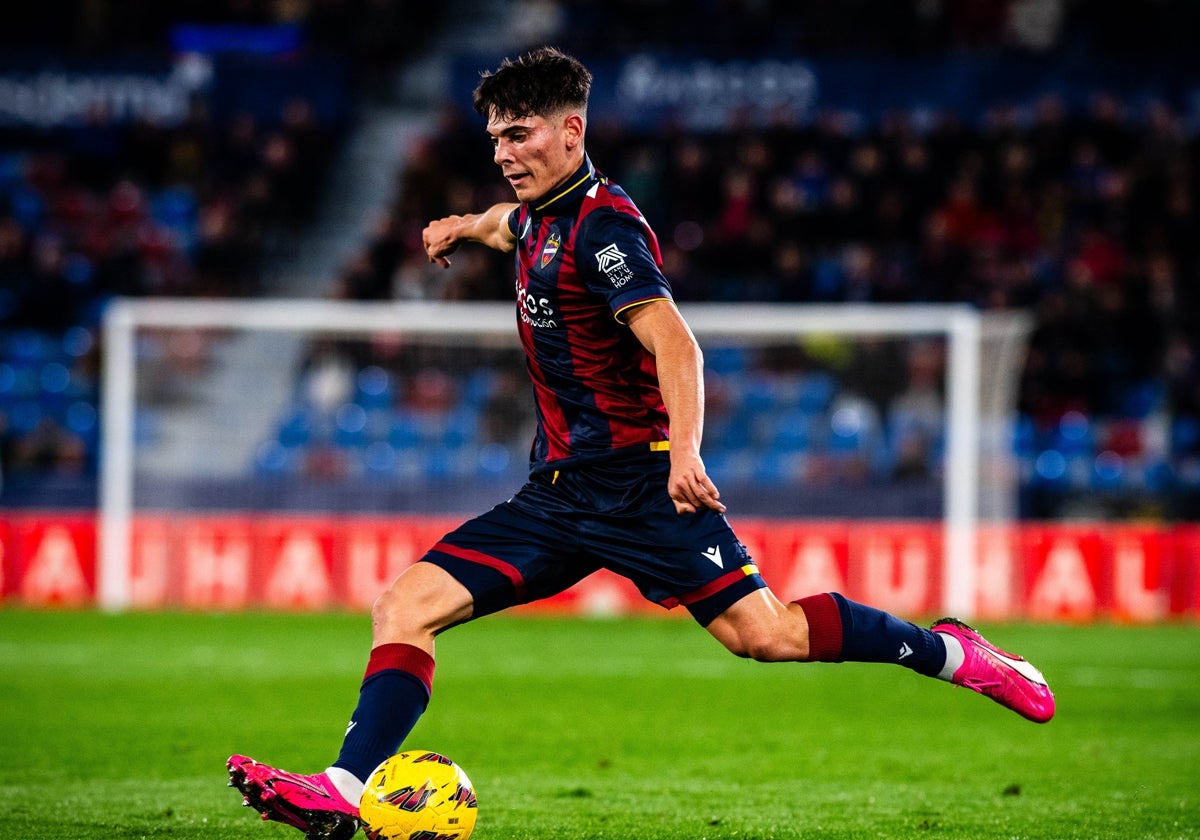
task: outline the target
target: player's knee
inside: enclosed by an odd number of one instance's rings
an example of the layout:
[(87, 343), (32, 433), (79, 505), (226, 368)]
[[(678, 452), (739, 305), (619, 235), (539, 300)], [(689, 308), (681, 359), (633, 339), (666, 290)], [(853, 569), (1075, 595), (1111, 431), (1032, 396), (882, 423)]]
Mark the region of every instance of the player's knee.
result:
[(404, 600), (393, 585), (381, 593), (372, 605), (371, 616), (376, 635), (392, 636), (404, 632), (404, 626), (407, 622)]
[(393, 587), (389, 587), (378, 596), (372, 605), (371, 614), (373, 622), (390, 622), (397, 611), (400, 604), (400, 600), (394, 591)]
[(377, 598), (372, 608), (372, 624), (376, 643), (383, 641), (412, 641), (430, 638), (445, 629), (471, 617), (471, 601), (466, 591), (438, 569), (422, 568), (411, 574), (403, 574)]

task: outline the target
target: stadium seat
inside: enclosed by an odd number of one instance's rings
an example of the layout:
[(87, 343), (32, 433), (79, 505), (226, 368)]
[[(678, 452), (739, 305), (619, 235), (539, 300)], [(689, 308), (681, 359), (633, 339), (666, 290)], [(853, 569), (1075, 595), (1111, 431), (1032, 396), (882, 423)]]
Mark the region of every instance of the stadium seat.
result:
[(256, 475), (268, 477), (284, 476), (294, 474), (299, 463), (299, 459), (295, 451), (281, 444), (277, 441), (265, 441), (256, 448), (254, 459), (254, 470)]
[(778, 414), (773, 425), (774, 434), (770, 442), (772, 447), (780, 453), (801, 453), (809, 451), (814, 445), (817, 437), (817, 427), (820, 421), (818, 416), (800, 408)]
[(1078, 411), (1069, 411), (1064, 414), (1058, 423), (1052, 441), (1052, 447), (1061, 452), (1064, 456), (1081, 455), (1092, 455), (1096, 448), (1095, 430), (1089, 417)]
[(1127, 482), (1127, 475), (1126, 462), (1121, 456), (1114, 452), (1106, 450), (1097, 454), (1091, 464), (1090, 479), (1090, 485), (1093, 490), (1102, 491), (1111, 491), (1123, 489)]
[(311, 413), (307, 409), (298, 407), (293, 409), (284, 419), (279, 427), (277, 435), (277, 442), (284, 447), (299, 447), (307, 445), (312, 439), (314, 426)]
[(366, 476), (376, 478), (395, 478), (400, 461), (400, 455), (389, 442), (378, 440), (370, 443), (363, 452), (363, 464)]
[(1172, 451), (1181, 455), (1195, 453), (1200, 449), (1200, 418), (1188, 415), (1175, 417), (1172, 421), (1170, 433), (1171, 437), (1170, 446)]
[(335, 413), (335, 424), (333, 436), (333, 441), (336, 446), (343, 448), (356, 448), (365, 447), (367, 443), (367, 414), (360, 404), (354, 403), (346, 403), (338, 407)]
[(396, 395), (393, 378), (387, 371), (377, 365), (371, 365), (363, 368), (356, 374), (356, 383), (355, 400), (359, 406), (368, 411), (373, 409), (388, 408), (392, 405)]
[(811, 372), (801, 378), (798, 399), (798, 407), (811, 414), (827, 411), (832, 404), (837, 392), (837, 381), (832, 375), (822, 372)]

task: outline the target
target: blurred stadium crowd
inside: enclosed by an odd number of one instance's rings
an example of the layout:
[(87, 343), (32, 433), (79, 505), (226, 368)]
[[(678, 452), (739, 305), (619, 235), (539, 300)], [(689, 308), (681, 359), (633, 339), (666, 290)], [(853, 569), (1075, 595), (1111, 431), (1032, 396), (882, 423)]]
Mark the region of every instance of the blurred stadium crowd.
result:
[[(1187, 517), (1200, 480), (1200, 248), (1196, 236), (1200, 190), (1200, 132), (1181, 102), (1127, 100), (1098, 89), (1082, 109), (1046, 92), (1027, 104), (997, 103), (978, 121), (944, 110), (931, 121), (898, 110), (868, 124), (839, 111), (765, 126), (732, 122), (718, 131), (631, 128), (613, 114), (593, 114), (588, 149), (598, 168), (628, 189), (660, 236), (668, 276), (682, 301), (966, 303), (985, 310), (1027, 309), (1037, 320), (1020, 386), (1016, 447), (1025, 464), (1026, 516), (1054, 516), (1079, 464), (1085, 489), (1119, 493), (1131, 512)], [(0, 454), (6, 474), (95, 470), (98, 324), (103, 302), (113, 295), (244, 296), (257, 294), (272, 235), (281, 230), (304, 233), (348, 126), (323, 123), (303, 96), (288, 96), (272, 120), (241, 114), (217, 120), (199, 99), (177, 125), (115, 120), (101, 111), (62, 129), (0, 126)], [(947, 0), (807, 2), (707, 0), (701, 13), (671, 0), (526, 0), (504, 4), (520, 37), (552, 40), (584, 57), (605, 51), (698, 49), (717, 58), (755, 54), (1006, 52), (1013, 57), (1058, 50), (1137, 59), (1195, 47), (1195, 5), (1177, 0), (1150, 3), (1132, 22), (1116, 2)], [(78, 55), (162, 48), (175, 21), (295, 25), (306, 34), (306, 50), (343, 56), (356, 95), (387, 96), (386, 79), (454, 23), (452, 9), (414, 11), (383, 0), (226, 0), (220, 3), (80, 2), (66, 5), (77, 24), (63, 31), (52, 14), (61, 2), (24, 7), (0, 42)], [(331, 286), (331, 296), (355, 300), (511, 298), (509, 260), (480, 249), (462, 252), (449, 273), (428, 266), (419, 243), (426, 220), (508, 199), (479, 126), (456, 104), (431, 113), (429, 133), (402, 162), (393, 201)], [(926, 346), (875, 396), (884, 412), (919, 378), (937, 385), (941, 360)], [(893, 454), (894, 475), (934, 468)], [(721, 434), (705, 442), (720, 455)]]

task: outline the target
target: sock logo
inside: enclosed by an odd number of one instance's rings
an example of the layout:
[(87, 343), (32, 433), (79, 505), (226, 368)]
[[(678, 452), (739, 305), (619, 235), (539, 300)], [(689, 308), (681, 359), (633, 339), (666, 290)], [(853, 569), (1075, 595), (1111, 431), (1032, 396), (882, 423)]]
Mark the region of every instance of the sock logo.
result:
[(913, 654), (913, 651), (910, 646), (906, 643), (902, 643), (902, 644), (899, 650), (899, 654), (898, 659), (902, 660)]
[(349, 735), (350, 732), (354, 729), (358, 722), (352, 719), (348, 724), (347, 729), (346, 727), (345, 735)]

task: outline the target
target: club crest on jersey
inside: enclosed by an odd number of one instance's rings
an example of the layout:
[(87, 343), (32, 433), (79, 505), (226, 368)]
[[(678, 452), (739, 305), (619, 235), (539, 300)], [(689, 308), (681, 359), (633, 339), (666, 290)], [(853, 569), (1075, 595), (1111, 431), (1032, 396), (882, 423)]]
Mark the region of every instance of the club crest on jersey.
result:
[(625, 261), (626, 254), (619, 250), (615, 242), (604, 247), (595, 254), (597, 260), (598, 268), (615, 287), (619, 288), (627, 283), (633, 277), (632, 272)]
[(539, 267), (544, 268), (552, 261), (559, 251), (561, 244), (561, 236), (556, 232), (551, 232), (547, 238), (542, 250)]

